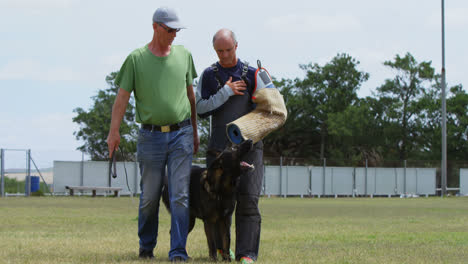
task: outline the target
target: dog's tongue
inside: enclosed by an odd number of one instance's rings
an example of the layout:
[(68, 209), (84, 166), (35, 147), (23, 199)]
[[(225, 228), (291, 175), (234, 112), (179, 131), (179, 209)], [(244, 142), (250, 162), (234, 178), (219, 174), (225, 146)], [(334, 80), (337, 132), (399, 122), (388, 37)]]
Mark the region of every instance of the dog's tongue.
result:
[(253, 169), (255, 168), (253, 164), (250, 164), (244, 161), (243, 160), (240, 164), (240, 166), (246, 168)]

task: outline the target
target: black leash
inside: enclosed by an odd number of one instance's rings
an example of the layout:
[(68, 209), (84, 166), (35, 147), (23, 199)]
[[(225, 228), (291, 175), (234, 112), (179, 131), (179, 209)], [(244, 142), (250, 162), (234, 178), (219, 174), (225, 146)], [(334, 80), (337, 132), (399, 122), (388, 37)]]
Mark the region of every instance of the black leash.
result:
[[(117, 165), (116, 156), (116, 151), (114, 150), (111, 155), (111, 156), (109, 160), (109, 178), (111, 177), (115, 179), (116, 177), (117, 179), (117, 172), (116, 163)], [(126, 178), (126, 182), (128, 190), (129, 191), (131, 196), (134, 196), (131, 194), (133, 194), (129, 186), (128, 180), (128, 176), (125, 163), (125, 156), (123, 150), (122, 150), (119, 145), (119, 149), (123, 158), (123, 164)]]

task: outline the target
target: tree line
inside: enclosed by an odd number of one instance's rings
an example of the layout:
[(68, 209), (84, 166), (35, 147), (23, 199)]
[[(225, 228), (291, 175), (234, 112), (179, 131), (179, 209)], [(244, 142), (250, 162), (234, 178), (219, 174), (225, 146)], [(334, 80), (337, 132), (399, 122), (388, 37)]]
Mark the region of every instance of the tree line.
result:
[[(421, 161), (440, 161), (442, 136), (441, 131), (442, 122), (441, 109), (441, 77), (432, 66), (430, 61), (418, 62), (409, 52), (382, 63), (394, 72), (393, 78), (387, 79), (373, 91), (371, 96), (360, 98), (356, 94), (369, 77), (369, 73), (358, 69), (359, 61), (347, 54), (341, 52), (324, 65), (314, 64), (299, 65), (305, 73), (305, 78), (285, 79), (274, 79), (274, 83), (284, 97), (289, 116), (283, 127), (264, 138), (264, 157), (281, 157), (301, 159), (304, 163), (315, 160), (333, 160), (335, 165), (362, 166), (367, 162), (369, 166), (381, 166), (390, 161), (416, 160)], [(79, 124), (80, 129), (73, 134), (84, 143), (78, 149), (88, 154), (92, 160), (106, 160), (108, 156), (106, 140), (110, 122), (112, 105), (119, 88), (113, 83), (117, 73), (113, 72), (105, 78), (110, 87), (100, 91), (92, 99), (95, 103), (88, 111), (76, 107), (73, 121)], [(465, 162), (468, 152), (467, 140), (468, 114), (468, 95), (460, 84), (448, 88), (446, 103), (447, 115), (447, 160)], [(121, 146), (126, 156), (119, 159), (134, 160), (138, 127), (134, 119), (135, 106), (132, 99), (127, 109), (121, 128), (122, 141)], [(208, 119), (199, 119), (199, 134), (201, 139), (200, 158), (205, 155), (208, 137)]]
[[(385, 61), (384, 65), (392, 69), (396, 73), (392, 79), (387, 79), (374, 91), (372, 96), (358, 99), (357, 92), (370, 75), (357, 69), (359, 62), (347, 54), (339, 54), (323, 66), (316, 64), (300, 65), (306, 73), (305, 79), (283, 79), (276, 83), (285, 99), (289, 114), (285, 126), (265, 139), (266, 155), (304, 157), (320, 159), (327, 158), (338, 160), (351, 160), (360, 165), (365, 160), (370, 160), (377, 165), (383, 160), (441, 160), (442, 125), (441, 108), (441, 76), (436, 73), (430, 62), (417, 62), (411, 54), (407, 52), (404, 56), (396, 55), (392, 61)], [(449, 160), (466, 160), (468, 149), (467, 143), (468, 111), (468, 94), (462, 89), (462, 85), (450, 86), (447, 98), (447, 154)]]

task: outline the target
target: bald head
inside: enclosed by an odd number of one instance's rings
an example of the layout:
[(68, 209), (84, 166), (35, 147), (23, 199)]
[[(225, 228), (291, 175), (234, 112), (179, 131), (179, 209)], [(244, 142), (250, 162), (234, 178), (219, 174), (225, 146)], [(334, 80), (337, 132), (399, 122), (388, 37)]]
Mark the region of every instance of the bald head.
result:
[(219, 59), (219, 62), (221, 66), (226, 68), (233, 67), (237, 64), (237, 58), (236, 54), (237, 46), (237, 42), (236, 38), (234, 34), (231, 30), (227, 29), (221, 29), (213, 36), (213, 47), (215, 50)]
[(216, 41), (219, 40), (223, 39), (224, 40), (231, 40), (234, 45), (237, 45), (237, 40), (235, 34), (231, 30), (225, 28), (218, 30), (213, 37), (213, 38), (212, 42), (214, 47)]

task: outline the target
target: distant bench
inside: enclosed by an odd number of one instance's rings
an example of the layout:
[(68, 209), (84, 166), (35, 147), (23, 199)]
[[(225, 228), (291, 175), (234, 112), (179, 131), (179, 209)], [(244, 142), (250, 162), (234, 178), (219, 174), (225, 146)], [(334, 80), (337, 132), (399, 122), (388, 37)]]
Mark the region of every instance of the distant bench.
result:
[(84, 186), (65, 186), (66, 189), (69, 189), (70, 193), (70, 197), (74, 195), (74, 191), (92, 191), (92, 196), (95, 197), (97, 191), (113, 191), (115, 197), (120, 197), (119, 192), (123, 189), (120, 187), (102, 187)]

